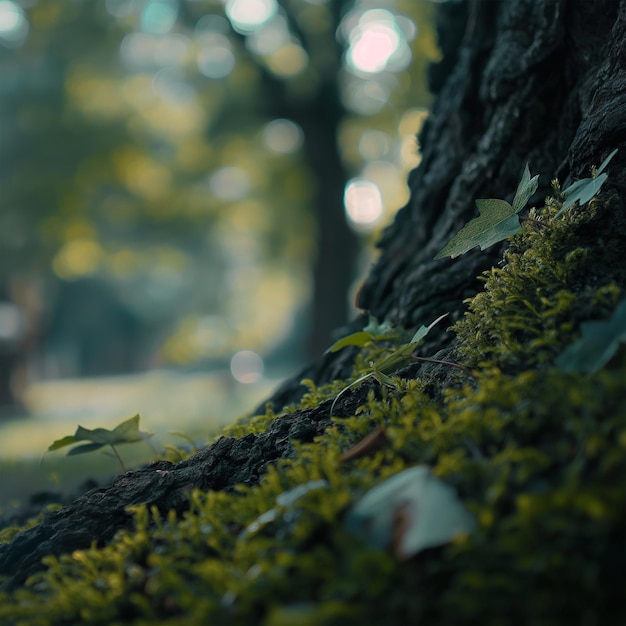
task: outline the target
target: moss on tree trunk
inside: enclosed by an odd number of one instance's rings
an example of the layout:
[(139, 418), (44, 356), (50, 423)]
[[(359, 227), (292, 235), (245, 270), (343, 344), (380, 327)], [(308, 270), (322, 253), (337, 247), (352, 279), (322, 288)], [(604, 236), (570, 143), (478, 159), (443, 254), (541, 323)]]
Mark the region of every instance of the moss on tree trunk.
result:
[[(477, 624), (522, 623), (602, 624), (624, 622), (626, 496), (624, 492), (626, 413), (626, 356), (623, 349), (596, 375), (563, 374), (553, 365), (558, 354), (578, 336), (581, 321), (608, 318), (626, 289), (623, 252), (626, 247), (626, 68), (626, 1), (482, 0), (440, 5), (438, 22), (444, 58), (430, 73), (437, 100), (421, 136), (422, 164), (410, 175), (411, 198), (380, 241), (381, 256), (360, 291), (359, 306), (377, 316), (410, 329), (451, 311), (455, 331), (431, 333), (419, 354), (457, 359), (472, 368), (477, 381), (441, 364), (418, 364), (399, 372), (392, 389), (371, 379), (341, 396), (330, 420), (330, 405), (339, 392), (386, 350), (374, 344), (330, 354), (297, 375), (271, 398), (272, 409), (240, 424), (193, 457), (160, 461), (117, 478), (110, 487), (91, 492), (0, 546), (0, 567), (8, 588), (24, 585), (27, 576), (40, 571), (20, 592), (0, 598), (0, 622), (14, 623), (44, 614), (49, 623), (138, 623), (170, 619), (178, 623), (382, 623)], [(344, 524), (345, 514), (369, 488), (418, 463), (452, 486), (476, 521), (476, 530), (452, 542), (400, 561), (392, 537), (383, 551), (356, 538)], [(546, 228), (529, 224), (505, 246), (469, 253), (455, 260), (433, 261), (433, 257), (474, 214), (476, 197), (511, 199), (526, 161), (540, 177), (540, 189), (531, 200)], [(608, 187), (590, 203), (554, 219), (559, 197), (544, 202), (553, 177), (567, 185), (616, 148), (621, 149), (611, 163)], [(341, 456), (377, 428), (385, 433), (365, 454)], [(396, 534), (417, 521), (399, 516)]]

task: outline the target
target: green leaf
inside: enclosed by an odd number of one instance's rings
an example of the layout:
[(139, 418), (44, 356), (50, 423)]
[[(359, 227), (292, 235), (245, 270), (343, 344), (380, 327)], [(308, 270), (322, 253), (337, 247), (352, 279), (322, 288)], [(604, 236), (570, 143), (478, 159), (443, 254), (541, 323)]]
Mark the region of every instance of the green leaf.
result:
[(392, 327), (388, 321), (384, 321), (381, 325), (375, 316), (369, 314), (369, 320), (367, 325), (362, 330), (375, 336), (386, 335), (392, 331)]
[(362, 330), (351, 334), (344, 337), (335, 342), (331, 347), (326, 350), (326, 353), (333, 353), (351, 345), (361, 347), (373, 341), (386, 340), (400, 341), (406, 333), (403, 330), (392, 326), (387, 320), (380, 325), (375, 316), (370, 315), (368, 323)]
[(442, 315), (432, 322), (428, 327), (422, 326), (416, 331), (411, 342), (405, 344), (377, 363), (372, 364), (372, 370), (361, 376), (341, 390), (332, 402), (330, 410), (330, 415), (332, 416), (334, 407), (339, 399), (346, 391), (372, 377), (376, 377), (382, 384), (389, 384), (387, 375), (396, 371), (411, 362), (411, 355), (432, 328), (440, 321), (449, 314)]
[(351, 345), (361, 347), (374, 340), (374, 335), (369, 332), (363, 331), (359, 331), (346, 336), (334, 343), (331, 347), (326, 350), (326, 353), (333, 353)]
[(67, 446), (75, 443), (78, 441), (75, 436), (66, 436), (60, 439), (56, 440), (48, 447), (48, 451), (53, 451)]
[(566, 348), (556, 361), (557, 367), (562, 371), (568, 373), (593, 373), (604, 367), (616, 352), (621, 342), (626, 342), (626, 298), (617, 307), (610, 319), (603, 321), (588, 321), (581, 324), (582, 337)]
[(112, 440), (107, 442), (108, 443), (116, 444), (125, 443), (131, 443), (146, 440), (154, 435), (151, 433), (139, 431), (140, 414), (136, 414), (136, 415), (121, 423), (111, 431)]
[(72, 449), (68, 451), (67, 456), (73, 456), (90, 452), (94, 451), (101, 448), (107, 444), (101, 443), (90, 443), (88, 444), (83, 444)]
[(121, 423), (111, 431), (104, 428), (88, 429), (79, 425), (76, 430), (74, 436), (67, 436), (55, 441), (48, 447), (48, 451), (53, 451), (72, 444), (82, 441), (90, 442), (92, 447), (86, 446), (81, 446), (75, 450), (81, 450), (76, 452), (72, 450), (68, 455), (80, 454), (94, 450), (106, 445), (114, 445), (124, 443), (131, 443), (145, 440), (153, 436), (151, 433), (143, 432), (138, 429), (140, 417), (138, 414)]
[(416, 344), (422, 341), (432, 328), (448, 315), (447, 312), (436, 319), (427, 327), (423, 325), (416, 331), (409, 344)]
[(530, 198), (535, 192), (538, 186), (538, 182), (539, 174), (531, 178), (528, 163), (525, 168), (517, 188), (512, 207), (514, 212), (517, 213), (525, 206)]
[(618, 151), (617, 147), (608, 155), (599, 167), (596, 172), (596, 176), (602, 172), (606, 168), (608, 164)]
[(577, 202), (582, 206), (591, 200), (597, 194), (608, 177), (608, 174), (602, 173), (612, 158), (614, 157), (618, 150), (614, 149), (605, 159), (597, 170), (594, 172), (592, 177), (579, 180), (562, 191), (566, 198), (562, 206), (555, 216), (556, 218)]
[(347, 530), (363, 537), (373, 547), (381, 549), (393, 547), (396, 558), (407, 559), (426, 549), (448, 543), (458, 536), (473, 531), (476, 525), (473, 517), (465, 508), (457, 496), (453, 488), (434, 476), (428, 466), (417, 466), (396, 474), (369, 491), (352, 507), (346, 518)]
[(87, 429), (79, 425), (74, 435), (77, 441), (90, 441), (104, 445), (110, 443), (111, 435), (112, 431), (104, 428), (97, 428), (93, 430)]
[(483, 250), (490, 246), (503, 240), (521, 230), (519, 219), (512, 206), (503, 200), (495, 199), (482, 199), (475, 201), (479, 211), (479, 216), (471, 221), (455, 235), (452, 239), (434, 258), (438, 259), (448, 256), (454, 258), (477, 246)]
[(471, 221), (453, 237), (449, 243), (435, 256), (435, 260), (448, 256), (454, 258), (477, 246), (483, 250), (519, 232), (521, 228), (517, 215), (523, 208), (537, 189), (539, 174), (531, 178), (529, 167), (527, 163), (524, 170), (516, 191), (512, 206), (504, 200), (494, 199), (481, 199), (475, 201), (479, 211), (479, 217)]

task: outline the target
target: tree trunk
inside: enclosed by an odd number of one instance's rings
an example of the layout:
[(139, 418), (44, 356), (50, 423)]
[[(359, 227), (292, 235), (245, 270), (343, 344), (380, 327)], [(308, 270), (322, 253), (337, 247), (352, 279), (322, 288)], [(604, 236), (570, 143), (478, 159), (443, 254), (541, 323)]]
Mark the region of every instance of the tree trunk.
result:
[[(411, 198), (379, 242), (381, 256), (360, 291), (358, 305), (378, 317), (409, 327), (426, 324), (444, 312), (459, 316), (463, 300), (478, 290), (477, 274), (497, 262), (503, 247), (471, 252), (454, 261), (432, 258), (475, 213), (474, 198), (502, 198), (510, 201), (525, 164), (541, 176), (541, 186), (531, 203), (540, 201), (548, 190), (548, 181), (555, 176), (565, 183), (587, 173), (590, 164), (599, 164), (613, 148), (621, 148), (611, 164), (611, 181), (617, 185), (622, 208), (625, 204), (626, 118), (626, 1), (550, 0), (478, 0), (440, 4), (438, 26), (444, 57), (430, 72), (431, 87), (437, 94), (431, 117), (420, 135), (423, 163), (410, 174)], [(310, 441), (330, 424), (328, 401), (315, 407), (278, 417), (264, 434), (222, 439), (177, 466), (161, 461), (139, 471), (125, 473), (108, 488), (90, 492), (0, 548), (0, 569), (14, 585), (39, 568), (42, 556), (88, 547), (93, 540), (104, 543), (129, 522), (126, 505), (140, 503), (154, 504), (162, 510), (185, 508), (187, 500), (180, 494), (186, 488), (225, 489), (237, 482), (254, 484), (273, 460), (292, 454), (291, 440)], [(297, 400), (303, 394), (300, 378), (306, 376), (319, 383), (350, 375), (352, 352), (345, 350), (326, 357), (295, 376), (271, 399), (276, 408)], [(367, 383), (342, 396), (333, 414), (350, 416), (374, 384)], [(450, 339), (442, 333), (429, 343), (433, 353), (449, 347)]]

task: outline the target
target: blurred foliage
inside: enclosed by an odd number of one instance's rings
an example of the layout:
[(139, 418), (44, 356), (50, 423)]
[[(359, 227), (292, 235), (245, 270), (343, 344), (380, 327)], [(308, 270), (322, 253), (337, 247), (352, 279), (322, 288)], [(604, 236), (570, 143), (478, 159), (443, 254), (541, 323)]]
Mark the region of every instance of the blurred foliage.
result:
[(227, 354), (239, 346), (267, 352), (291, 335), (309, 296), (315, 241), (316, 207), (310, 197), (317, 182), (301, 147), (310, 139), (298, 124), (274, 112), (302, 110), (328, 75), (335, 76), (343, 120), (337, 141), (348, 175), (375, 184), (382, 206), (351, 221), (366, 243), (382, 222), (409, 197), (403, 175), (418, 162), (415, 137), (429, 100), (425, 87), (425, 64), (437, 56), (428, 2), (225, 0), (108, 0), (100, 2), (53, 0), (0, 1), (0, 267), (0, 282), (38, 283), (44, 318), (50, 319), (68, 281), (93, 280), (104, 283), (125, 310), (149, 326), (151, 335), (142, 349), (154, 351), (156, 362), (187, 363)]

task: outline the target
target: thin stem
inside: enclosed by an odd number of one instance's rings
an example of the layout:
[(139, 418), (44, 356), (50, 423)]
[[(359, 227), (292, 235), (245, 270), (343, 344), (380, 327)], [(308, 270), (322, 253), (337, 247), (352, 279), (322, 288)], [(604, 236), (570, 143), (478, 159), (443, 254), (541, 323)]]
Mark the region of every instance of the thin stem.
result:
[(114, 445), (113, 444), (109, 444), (113, 451), (119, 462), (123, 472), (127, 471), (124, 464), (122, 459), (121, 458)]
[(416, 360), (428, 362), (445, 365), (452, 367), (457, 368), (461, 370), (467, 375), (472, 378), (475, 382), (479, 382), (477, 376), (472, 373), (467, 367), (460, 364), (444, 360), (440, 360), (431, 358), (423, 357), (412, 355), (412, 358)]
[(518, 216), (520, 220), (524, 221), (531, 222), (543, 228), (548, 228), (547, 224), (533, 218), (532, 218), (525, 216)]

